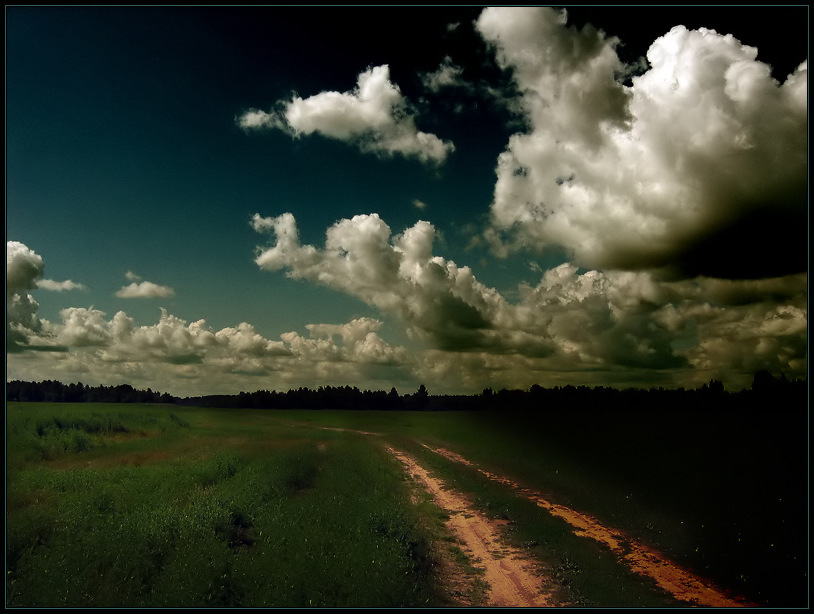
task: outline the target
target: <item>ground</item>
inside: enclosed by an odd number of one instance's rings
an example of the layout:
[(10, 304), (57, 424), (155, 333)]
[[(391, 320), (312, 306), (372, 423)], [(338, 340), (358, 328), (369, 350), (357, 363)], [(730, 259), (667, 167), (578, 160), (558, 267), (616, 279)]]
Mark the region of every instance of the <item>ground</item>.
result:
[[(447, 488), (409, 455), (390, 447), (390, 452), (403, 463), (408, 474), (416, 484), (431, 493), (435, 503), (449, 515), (447, 526), (472, 564), (481, 571), (483, 594), (478, 600), (481, 605), (497, 607), (560, 607), (569, 605), (557, 595), (556, 584), (545, 567), (522, 551), (508, 545), (502, 535), (500, 520), (492, 519), (479, 512), (464, 495)], [(553, 515), (564, 519), (573, 529), (574, 533), (601, 543), (616, 554), (621, 564), (625, 564), (634, 572), (653, 579), (660, 588), (676, 599), (692, 606), (709, 607), (733, 607), (753, 605), (727, 595), (708, 581), (682, 568), (651, 548), (636, 541), (620, 531), (606, 526), (587, 514), (548, 501), (539, 493), (525, 489), (512, 481), (479, 468), (466, 459), (447, 450), (429, 448), (449, 459), (475, 467), (486, 476), (511, 487)], [(464, 587), (473, 580), (447, 574), (444, 579), (448, 584)], [(472, 605), (472, 590), (453, 589), (460, 595), (461, 604)]]

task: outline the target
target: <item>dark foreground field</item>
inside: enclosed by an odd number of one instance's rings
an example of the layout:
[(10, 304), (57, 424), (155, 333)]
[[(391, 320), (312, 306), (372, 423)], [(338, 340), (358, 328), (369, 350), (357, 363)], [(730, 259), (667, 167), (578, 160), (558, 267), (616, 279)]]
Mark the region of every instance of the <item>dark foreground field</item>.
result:
[[(447, 412), (228, 410), (177, 407), (170, 405), (7, 403), (7, 607), (188, 607), (211, 606), (368, 607), (443, 606), (478, 603), (478, 575), (444, 530), (444, 515), (426, 499), (417, 497), (387, 446), (407, 451), (451, 486), (467, 494), (483, 512), (503, 521), (508, 538), (544, 564), (564, 601), (574, 605), (659, 607), (688, 605), (665, 595), (654, 583), (631, 572), (600, 545), (570, 533), (562, 523), (477, 472), (432, 453), (425, 446), (447, 448), (556, 502), (585, 512), (651, 546), (727, 591), (760, 606), (808, 606), (808, 428), (806, 412), (768, 408), (761, 412), (631, 411), (576, 408), (538, 413), (510, 411)], [(468, 580), (450, 591), (451, 559)]]

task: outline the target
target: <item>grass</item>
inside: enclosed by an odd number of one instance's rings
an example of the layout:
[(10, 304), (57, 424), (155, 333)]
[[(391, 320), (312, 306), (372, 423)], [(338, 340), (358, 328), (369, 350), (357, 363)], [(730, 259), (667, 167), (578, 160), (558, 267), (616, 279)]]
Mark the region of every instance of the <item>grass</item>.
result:
[(794, 607), (807, 603), (808, 585), (808, 417), (805, 408), (702, 412), (696, 410), (606, 411), (601, 408), (530, 412), (505, 410), (500, 412), (300, 412), (300, 420), (380, 432), (407, 445), (412, 440), (451, 449), (486, 468), (545, 494), (551, 500), (592, 514), (606, 524), (629, 532), (679, 563), (754, 602), (775, 607)]
[[(798, 606), (807, 604), (807, 416), (783, 423), (769, 415), (626, 414), (594, 412), (522, 414), (516, 413), (219, 410), (142, 405), (8, 403), (7, 416), (7, 605), (14, 607), (395, 607), (452, 605), (438, 581), (442, 553), (454, 557), (455, 544), (444, 535), (442, 513), (410, 489), (397, 462), (384, 451), (385, 441), (410, 453), (447, 482), (470, 494), (486, 513), (509, 520), (509, 536), (544, 561), (564, 595), (574, 604), (627, 607), (674, 605), (642, 578), (618, 566), (607, 551), (565, 530), (562, 522), (472, 470), (427, 451), (420, 443), (453, 449), (471, 460), (644, 539), (678, 561), (765, 606)], [(383, 433), (369, 437), (322, 427), (353, 429)], [(477, 601), (477, 575), (471, 575), (470, 600)]]
[(808, 504), (807, 415), (801, 411), (792, 421), (787, 415), (780, 419), (768, 412), (700, 414), (689, 409), (682, 412), (616, 414), (599, 410), (545, 415), (541, 417), (481, 416), (478, 428), (456, 439), (469, 458), (546, 494), (552, 499), (593, 514), (609, 525), (624, 529), (691, 569), (758, 603), (782, 607), (804, 604), (807, 598), (807, 524)]
[[(25, 434), (36, 433), (37, 425), (60, 417), (52, 413), (72, 414), (74, 429), (81, 433), (87, 408), (9, 407), (9, 422), (16, 426), (8, 437), (29, 440), (10, 447), (8, 504), (7, 599), (11, 607), (203, 607), (207, 606), (346, 607), (395, 607), (423, 605), (435, 598), (428, 545), (411, 507), (402, 505), (408, 493), (397, 466), (357, 435), (283, 426), (262, 415), (188, 410), (184, 419), (189, 426), (139, 440), (147, 460), (139, 464), (114, 463), (116, 458), (125, 459), (137, 452), (131, 445), (123, 455), (111, 435), (100, 434), (98, 445), (80, 450), (69, 447), (36, 461), (29, 460), (41, 446)], [(142, 408), (145, 415), (120, 421), (129, 431), (144, 423), (161, 425), (167, 409)], [(155, 461), (156, 441), (163, 453)]]
[(476, 506), (488, 516), (507, 522), (506, 537), (515, 545), (530, 553), (546, 567), (546, 575), (555, 582), (551, 587), (560, 599), (573, 606), (584, 607), (663, 607), (679, 605), (676, 601), (668, 598), (650, 581), (630, 572), (625, 566), (619, 565), (610, 551), (587, 539), (574, 535), (568, 525), (526, 499), (518, 496), (509, 488), (486, 478), (475, 469), (459, 464), (426, 450), (422, 446), (411, 449), (421, 464), (443, 480), (447, 486), (469, 494)]

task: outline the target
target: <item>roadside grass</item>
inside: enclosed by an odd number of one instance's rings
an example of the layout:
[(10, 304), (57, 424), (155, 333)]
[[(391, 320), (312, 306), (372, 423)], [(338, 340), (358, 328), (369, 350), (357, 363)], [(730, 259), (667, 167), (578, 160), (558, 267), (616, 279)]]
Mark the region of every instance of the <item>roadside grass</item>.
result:
[(606, 410), (600, 407), (565, 410), (514, 411), (509, 406), (501, 411), (467, 412), (344, 412), (323, 411), (291, 413), (292, 419), (344, 428), (381, 432), (403, 448), (413, 441), (449, 448), (490, 471), (541, 492), (552, 501), (591, 514), (609, 526), (623, 530), (687, 568), (718, 583), (724, 589), (762, 605), (774, 607), (797, 607), (808, 603), (808, 417), (806, 412), (768, 407), (761, 411), (737, 410), (702, 411), (689, 407), (683, 410)]
[[(76, 431), (82, 431), (87, 411), (106, 412), (100, 407), (20, 408), (8, 406), (9, 461), (14, 458), (16, 468), (8, 475), (7, 562), (7, 606), (15, 607), (398, 607), (427, 605), (438, 599), (429, 544), (415, 510), (405, 503), (410, 495), (397, 465), (359, 435), (285, 426), (267, 413), (185, 410), (179, 414), (189, 425), (183, 431), (129, 441), (131, 456), (135, 446), (162, 447), (165, 456), (138, 464), (116, 464), (120, 449), (103, 433), (93, 448), (55, 450), (48, 459), (31, 457), (37, 445), (17, 442), (55, 410), (64, 425), (70, 415)], [(122, 427), (133, 430), (176, 409), (140, 407), (146, 415), (120, 419)], [(82, 463), (65, 463), (82, 457)]]
[[(558, 582), (576, 604), (666, 605), (642, 577), (623, 573), (602, 548), (572, 534), (562, 521), (476, 472), (427, 451), (420, 443), (451, 449), (483, 467), (628, 532), (726, 588), (766, 606), (798, 606), (807, 604), (807, 530), (808, 508), (807, 415), (762, 413), (628, 412), (592, 410), (520, 412), (449, 412), (225, 410), (163, 406), (7, 403), (7, 605), (46, 607), (79, 606), (361, 606), (450, 604), (432, 577), (439, 567), (431, 552), (440, 544), (453, 554), (455, 543), (444, 541), (443, 520), (427, 501), (406, 505), (411, 495), (398, 464), (375, 442), (386, 441), (408, 452), (476, 500), (487, 513), (508, 519), (510, 536), (546, 561)], [(380, 438), (327, 430), (322, 427), (379, 432)]]
[(68, 454), (93, 451), (129, 439), (164, 435), (189, 426), (185, 420), (173, 411), (149, 411), (127, 408), (114, 404), (84, 404), (72, 405), (67, 413), (65, 404), (50, 403), (34, 404), (8, 403), (6, 409), (7, 440), (6, 444), (7, 460), (13, 466), (39, 460), (53, 460)]
[(588, 539), (574, 535), (570, 526), (516, 493), (508, 487), (497, 483), (484, 476), (474, 468), (455, 463), (418, 445), (413, 445), (409, 450), (423, 466), (444, 482), (446, 486), (467, 494), (478, 508), (488, 516), (507, 523), (503, 533), (511, 544), (524, 550), (544, 566), (544, 575), (553, 583), (549, 588), (558, 600), (575, 607), (667, 607), (681, 604), (668, 597), (649, 580), (631, 572), (618, 562), (611, 552)]
[(784, 607), (807, 604), (807, 542), (808, 502), (807, 417), (805, 413), (777, 415), (769, 409), (762, 413), (678, 411), (614, 412), (597, 408), (529, 415), (522, 412), (471, 415), (457, 431), (446, 430), (436, 443), (450, 448), (493, 473), (501, 474), (541, 492), (551, 500), (591, 514), (609, 526), (619, 528), (656, 548), (678, 563), (718, 583), (723, 588), (762, 605)]

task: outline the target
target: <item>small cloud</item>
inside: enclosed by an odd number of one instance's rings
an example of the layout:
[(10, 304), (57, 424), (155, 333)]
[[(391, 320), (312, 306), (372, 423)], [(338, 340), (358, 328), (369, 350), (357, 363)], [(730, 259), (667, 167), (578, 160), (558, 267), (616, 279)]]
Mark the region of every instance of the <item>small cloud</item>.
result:
[(418, 199), (413, 200), (413, 204), (417, 209), (422, 210), (422, 211), (426, 209), (428, 205), (424, 202)]
[(163, 286), (147, 281), (138, 283), (134, 282), (129, 285), (122, 288), (115, 293), (118, 298), (161, 298), (174, 296), (174, 292), (171, 287)]
[(279, 129), (295, 137), (317, 133), (325, 137), (356, 145), (362, 152), (385, 156), (399, 154), (406, 157), (414, 157), (425, 163), (442, 164), (455, 145), (432, 134), (419, 131), (415, 124), (413, 107), (403, 96), (399, 88), (389, 80), (389, 66), (384, 65), (370, 68), (359, 75), (355, 89), (347, 92), (325, 91), (305, 99), (295, 95), (290, 101), (279, 101), (270, 112), (251, 108), (236, 118), (237, 125), (245, 131), (261, 129)]
[(87, 288), (83, 284), (74, 282), (71, 280), (66, 280), (60, 282), (48, 279), (42, 279), (37, 282), (37, 288), (49, 291), (58, 292), (77, 290), (86, 290)]
[(236, 117), (235, 121), (240, 128), (247, 132), (253, 130), (266, 128), (287, 131), (287, 126), (284, 118), (277, 113), (273, 112), (269, 113), (258, 109), (251, 109)]
[(466, 89), (472, 89), (471, 84), (465, 82), (462, 75), (463, 69), (452, 62), (451, 58), (447, 56), (436, 71), (422, 74), (422, 83), (430, 92), (437, 93), (444, 88), (453, 87), (462, 87)]
[(125, 275), (125, 276), (127, 280), (133, 282), (137, 282), (141, 281), (142, 278), (138, 275), (130, 271), (128, 271)]

